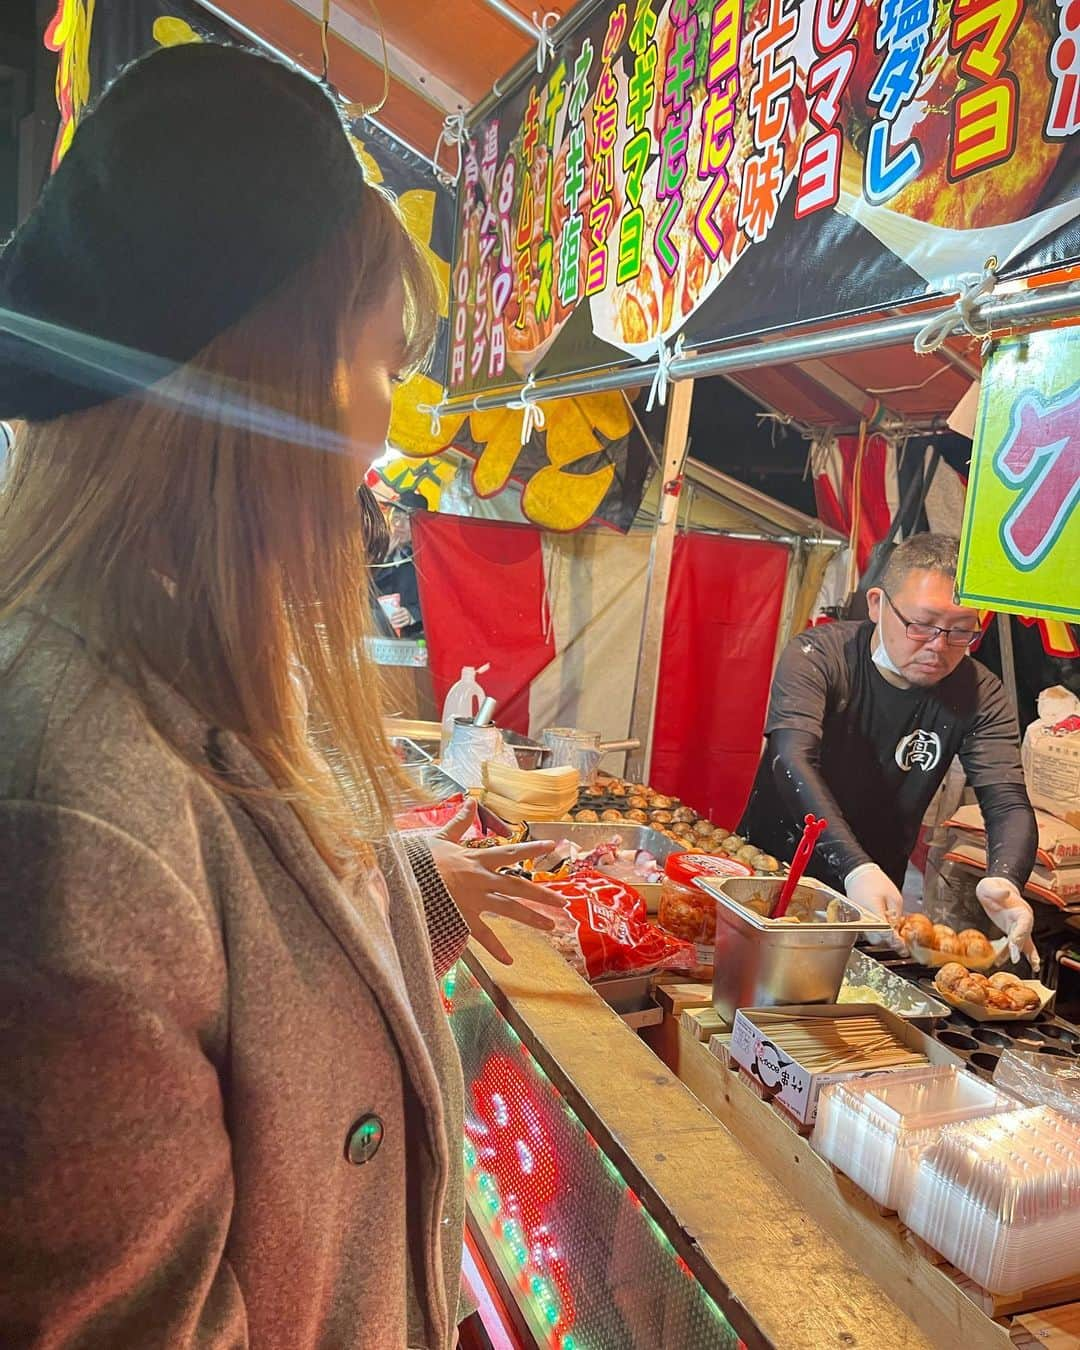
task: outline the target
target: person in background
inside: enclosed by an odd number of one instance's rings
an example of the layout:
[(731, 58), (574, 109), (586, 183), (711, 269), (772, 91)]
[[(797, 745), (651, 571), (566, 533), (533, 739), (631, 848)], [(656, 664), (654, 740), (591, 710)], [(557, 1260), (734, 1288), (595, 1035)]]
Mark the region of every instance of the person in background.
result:
[(391, 822), (404, 783), (383, 730), (377, 677), (358, 638), (370, 631), (369, 572), (355, 488), (385, 445), (393, 383), (431, 348), (436, 284), (388, 198), (364, 182), (338, 110), (318, 84), (267, 58), (201, 42), (158, 50), (129, 67), (85, 118), (33, 213), (0, 254), (0, 419), (20, 419), (0, 497), (0, 1159), (0, 1344), (7, 1350), (75, 1344), (88, 1350), (450, 1349), (456, 1338), (462, 1235), (463, 1093), (459, 1060), (436, 985), (472, 932), (502, 960), (507, 955), (480, 916), (492, 912), (548, 929), (520, 900), (556, 908), (542, 889), (497, 872), (537, 846), (471, 852), (459, 846), (465, 817), (435, 839), (401, 841)]
[(428, 510), (427, 501), (418, 491), (404, 491), (389, 507), (390, 541), (383, 563), (373, 569), (378, 593), (382, 597), (397, 596), (397, 604), (393, 610), (387, 610), (390, 622), (398, 636), (415, 639), (423, 636), (424, 629), (420, 606), (412, 538), (412, 525), (414, 513)]
[(869, 622), (826, 624), (795, 637), (782, 655), (773, 684), (765, 732), (766, 745), (740, 831), (781, 858), (793, 856), (807, 812), (829, 820), (808, 870), (861, 906), (898, 924), (903, 910), (901, 887), (923, 817), (952, 760), (958, 756), (981, 807), (987, 831), (988, 869), (976, 892), (987, 917), (1008, 936), (1013, 954), (1034, 955), (1032, 910), (1021, 894), (1035, 860), (1037, 829), (1022, 774), (1017, 723), (1000, 681), (968, 655), (981, 630), (977, 611), (955, 604), (958, 541), (924, 533), (910, 537), (893, 551), (880, 587), (868, 590)]

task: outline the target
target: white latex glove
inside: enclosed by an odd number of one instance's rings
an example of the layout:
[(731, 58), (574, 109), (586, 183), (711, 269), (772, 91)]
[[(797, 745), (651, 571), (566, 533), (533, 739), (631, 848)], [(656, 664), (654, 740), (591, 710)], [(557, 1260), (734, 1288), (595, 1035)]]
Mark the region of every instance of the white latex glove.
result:
[(1009, 951), (1012, 962), (1017, 962), (1022, 954), (1028, 961), (1034, 973), (1040, 970), (1040, 959), (1031, 937), (1034, 920), (1033, 909), (1022, 897), (1014, 883), (1005, 878), (988, 876), (979, 882), (976, 888), (976, 895), (987, 917), (1009, 938)]
[(411, 625), (414, 621), (412, 614), (406, 607), (399, 606), (390, 614), (390, 623), (395, 629), (399, 631)]
[(903, 911), (903, 897), (898, 888), (877, 864), (866, 863), (852, 870), (844, 879), (845, 893), (850, 900), (861, 908), (880, 917), (892, 926), (890, 934), (867, 934), (871, 944), (887, 946), (901, 955), (907, 955), (907, 948), (895, 931), (895, 927), (900, 921)]

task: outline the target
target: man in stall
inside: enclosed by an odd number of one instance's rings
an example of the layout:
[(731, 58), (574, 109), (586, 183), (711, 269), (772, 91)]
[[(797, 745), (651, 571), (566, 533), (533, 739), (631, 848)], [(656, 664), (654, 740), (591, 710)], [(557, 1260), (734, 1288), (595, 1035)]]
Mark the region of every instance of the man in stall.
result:
[(979, 802), (987, 833), (987, 875), (978, 884), (976, 896), (990, 920), (1009, 937), (1011, 953), (1033, 956), (1033, 912), (1021, 894), (1034, 862), (1038, 832), (1022, 774), (1017, 723), (1000, 681), (968, 654), (980, 631), (978, 612), (954, 603), (958, 542), (942, 535), (912, 535), (893, 552), (881, 583), (867, 592), (870, 621), (833, 623), (802, 633), (788, 645), (775, 674), (766, 727), (766, 745), (740, 832), (779, 857), (792, 857), (808, 812), (829, 820), (808, 870), (864, 908), (898, 923), (903, 909), (901, 886), (923, 817), (953, 758), (958, 756)]

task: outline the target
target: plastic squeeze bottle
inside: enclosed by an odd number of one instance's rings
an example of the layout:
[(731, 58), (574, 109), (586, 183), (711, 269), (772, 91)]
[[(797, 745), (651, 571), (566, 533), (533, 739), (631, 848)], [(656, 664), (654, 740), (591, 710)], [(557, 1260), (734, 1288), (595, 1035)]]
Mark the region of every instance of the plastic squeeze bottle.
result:
[(459, 680), (450, 688), (443, 705), (441, 724), (441, 751), (445, 753), (453, 733), (454, 719), (458, 717), (475, 718), (484, 702), (486, 696), (476, 677), (490, 669), (489, 663), (478, 668), (466, 666), (462, 668)]

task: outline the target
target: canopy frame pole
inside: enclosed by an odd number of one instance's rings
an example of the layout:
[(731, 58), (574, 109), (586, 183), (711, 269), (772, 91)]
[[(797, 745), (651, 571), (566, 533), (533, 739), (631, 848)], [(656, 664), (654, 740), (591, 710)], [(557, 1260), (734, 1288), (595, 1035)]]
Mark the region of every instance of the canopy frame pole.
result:
[[(808, 359), (824, 359), (911, 342), (935, 316), (935, 311), (924, 310), (898, 318), (879, 316), (851, 326), (789, 337), (726, 345), (717, 350), (690, 351), (671, 359), (668, 378), (677, 389), (679, 382), (741, 370), (796, 363)], [(1080, 282), (1072, 281), (1062, 285), (1049, 285), (991, 297), (978, 306), (978, 317), (996, 330), (1040, 326), (1057, 319), (1080, 317)], [(657, 371), (656, 360), (533, 382), (530, 395), (536, 402), (648, 385)], [(444, 413), (496, 410), (518, 399), (522, 385), (514, 385), (487, 394), (450, 396), (439, 408)]]
[(998, 633), (1002, 672), (1002, 681), (1011, 708), (1019, 724), (1019, 712), (1011, 614), (999, 610), (996, 619)]
[(674, 546), (678, 528), (681, 480), (689, 450), (689, 429), (694, 381), (689, 380), (671, 387), (662, 454), (663, 461), (660, 506), (652, 537), (629, 736), (639, 742), (639, 748), (628, 756), (625, 772), (630, 781), (646, 781), (651, 765), (664, 631)]
[(773, 672), (786, 645), (794, 635), (793, 628), (797, 598), (802, 585), (806, 552), (802, 540), (797, 538), (789, 547), (788, 562), (773, 658)]

